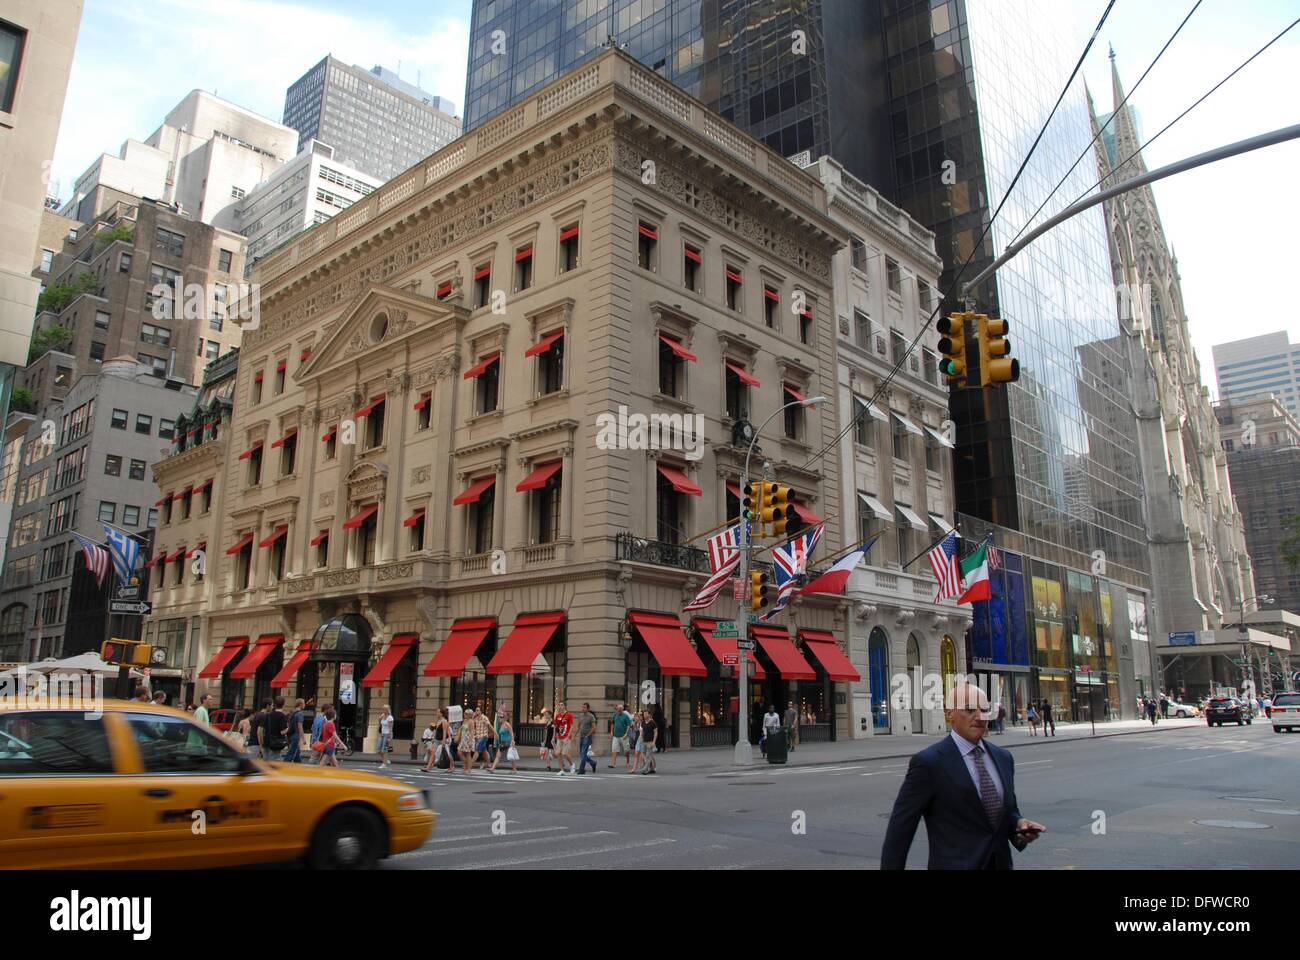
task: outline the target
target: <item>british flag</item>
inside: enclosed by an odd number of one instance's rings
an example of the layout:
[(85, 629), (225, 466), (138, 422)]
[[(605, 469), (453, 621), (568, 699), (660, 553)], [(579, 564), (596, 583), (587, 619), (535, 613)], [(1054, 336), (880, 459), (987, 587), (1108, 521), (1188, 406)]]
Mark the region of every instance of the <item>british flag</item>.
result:
[(768, 612), (759, 618), (765, 621), (771, 619), (784, 608), (798, 585), (798, 577), (807, 571), (809, 558), (819, 541), (824, 525), (820, 524), (797, 536), (787, 544), (773, 548), (774, 571), (778, 592), (777, 601)]
[(73, 531), (74, 538), (84, 552), (86, 568), (95, 575), (98, 584), (102, 589), (110, 560), (108, 551), (102, 547)]

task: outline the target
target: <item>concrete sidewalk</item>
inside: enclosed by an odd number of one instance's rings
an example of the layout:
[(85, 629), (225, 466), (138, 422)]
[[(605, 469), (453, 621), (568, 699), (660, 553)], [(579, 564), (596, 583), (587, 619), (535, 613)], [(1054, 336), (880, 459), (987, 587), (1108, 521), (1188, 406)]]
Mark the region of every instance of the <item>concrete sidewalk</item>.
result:
[[(938, 740), (945, 734), (879, 735), (857, 740), (800, 745), (789, 754), (787, 766), (805, 766), (894, 759), (906, 759)], [(1183, 719), (1163, 719), (1153, 726), (1148, 720), (1115, 721), (1097, 725), (1094, 737), (1092, 724), (1056, 724), (1056, 737), (1030, 736), (1027, 725), (1008, 726), (1004, 734), (990, 734), (991, 742), (1009, 749), (1019, 749), (1052, 743), (1095, 740), (1124, 735), (1152, 735), (1200, 727), (1204, 719)], [(668, 750), (656, 757), (661, 772), (710, 772), (735, 770), (734, 747)], [(546, 766), (538, 757), (538, 747), (520, 747), (521, 758), (517, 765), (520, 771), (545, 772)], [(422, 766), (424, 761), (413, 761), (395, 752), (389, 755), (393, 764), (405, 767)], [(379, 762), (378, 754), (353, 754), (348, 760)], [(601, 772), (608, 771), (609, 753), (597, 755)], [(767, 764), (756, 744), (752, 749), (756, 764)], [(599, 737), (597, 743), (603, 741), (607, 752), (609, 737)], [(497, 771), (510, 770), (504, 759)]]

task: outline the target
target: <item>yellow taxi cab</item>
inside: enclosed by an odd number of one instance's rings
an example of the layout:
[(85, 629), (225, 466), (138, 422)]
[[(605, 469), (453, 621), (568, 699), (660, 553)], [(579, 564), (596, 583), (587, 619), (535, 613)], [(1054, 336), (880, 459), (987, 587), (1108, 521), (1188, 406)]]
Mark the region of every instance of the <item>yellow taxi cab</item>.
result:
[(419, 848), (431, 835), (436, 819), (426, 794), (396, 780), (348, 769), (266, 762), (248, 756), (210, 728), (175, 709), (140, 702), (104, 701), (101, 712), (42, 708), (0, 708), (0, 867), (12, 869), (122, 867), (169, 868), (217, 867), (301, 859), (314, 868), (361, 869), (374, 867), (378, 859)]

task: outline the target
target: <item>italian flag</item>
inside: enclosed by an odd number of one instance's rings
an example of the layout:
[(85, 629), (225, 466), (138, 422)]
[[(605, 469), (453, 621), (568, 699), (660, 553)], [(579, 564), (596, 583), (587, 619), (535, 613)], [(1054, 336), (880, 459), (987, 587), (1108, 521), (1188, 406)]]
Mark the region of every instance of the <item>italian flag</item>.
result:
[(981, 545), (978, 549), (960, 563), (962, 578), (961, 584), (962, 592), (955, 602), (959, 604), (982, 600), (989, 600), (991, 596), (987, 550), (987, 545)]

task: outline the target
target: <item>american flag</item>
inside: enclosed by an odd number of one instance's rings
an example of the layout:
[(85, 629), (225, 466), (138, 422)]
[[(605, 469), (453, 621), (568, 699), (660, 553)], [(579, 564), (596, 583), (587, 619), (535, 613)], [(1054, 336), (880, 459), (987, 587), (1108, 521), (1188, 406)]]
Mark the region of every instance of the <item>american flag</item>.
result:
[(926, 554), (938, 582), (938, 588), (934, 603), (960, 594), (961, 581), (960, 565), (958, 557), (958, 535), (953, 529)]
[(773, 548), (774, 570), (778, 593), (777, 601), (768, 612), (759, 618), (763, 621), (770, 620), (782, 610), (796, 589), (798, 576), (807, 571), (809, 558), (819, 541), (824, 525), (820, 524), (797, 536), (787, 544)]
[(743, 545), (744, 532), (742, 523), (738, 523), (733, 526), (710, 538), (706, 542), (710, 566), (710, 570), (715, 573), (728, 564), (734, 565), (733, 557), (738, 560), (740, 550)]
[(741, 557), (741, 551), (737, 549), (731, 552), (726, 559), (724, 566), (716, 569), (693, 600), (682, 609), (685, 611), (693, 611), (705, 608), (711, 605), (725, 586), (739, 564)]
[(994, 545), (992, 541), (992, 535), (990, 535), (987, 545), (987, 558), (989, 570), (992, 571), (998, 569), (1002, 566), (1002, 561), (1000, 553)]
[(98, 584), (102, 589), (110, 560), (108, 551), (73, 531), (73, 536), (84, 552), (86, 568), (94, 573)]

